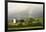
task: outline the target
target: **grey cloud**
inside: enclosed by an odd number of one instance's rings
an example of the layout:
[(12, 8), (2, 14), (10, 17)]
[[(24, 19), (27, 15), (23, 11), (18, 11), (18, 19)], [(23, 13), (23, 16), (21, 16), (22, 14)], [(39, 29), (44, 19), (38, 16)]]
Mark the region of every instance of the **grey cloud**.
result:
[[(28, 16), (29, 18), (29, 16), (34, 17), (42, 16), (41, 17), (43, 16), (43, 4), (29, 4), (19, 3), (15, 4), (17, 3), (11, 3), (9, 4), (8, 5), (8, 17), (9, 19), (18, 18), (22, 19), (23, 18)], [(22, 8), (22, 6), (23, 6), (23, 7)], [(17, 8), (18, 7), (20, 8)]]

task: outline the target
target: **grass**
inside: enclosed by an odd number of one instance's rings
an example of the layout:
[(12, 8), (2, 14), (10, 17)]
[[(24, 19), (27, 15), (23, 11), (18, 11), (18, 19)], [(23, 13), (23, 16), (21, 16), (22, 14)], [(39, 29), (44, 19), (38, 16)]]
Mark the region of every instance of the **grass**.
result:
[(39, 28), (40, 29), (44, 27), (42, 26), (36, 26), (32, 27), (20, 27), (12, 28), (8, 28), (8, 30), (15, 30), (26, 29), (38, 29)]
[[(39, 17), (35, 18), (29, 18), (29, 21), (26, 20), (25, 22), (22, 22), (18, 24), (17, 25), (13, 23), (9, 24), (8, 23), (8, 28), (18, 28), (16, 29), (23, 28), (27, 28), (25, 27), (29, 28), (27, 27), (34, 28), (43, 28), (43, 18), (41, 17), (37, 18)], [(20, 19), (20, 21), (21, 21), (21, 20)], [(24, 24), (23, 25), (23, 23), (24, 23)]]

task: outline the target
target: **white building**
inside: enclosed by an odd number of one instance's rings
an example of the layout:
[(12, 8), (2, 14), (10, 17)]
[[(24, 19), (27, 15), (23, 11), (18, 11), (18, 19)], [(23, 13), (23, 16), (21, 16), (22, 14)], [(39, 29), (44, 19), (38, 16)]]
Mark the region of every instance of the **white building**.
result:
[(13, 19), (13, 23), (16, 23), (16, 19)]

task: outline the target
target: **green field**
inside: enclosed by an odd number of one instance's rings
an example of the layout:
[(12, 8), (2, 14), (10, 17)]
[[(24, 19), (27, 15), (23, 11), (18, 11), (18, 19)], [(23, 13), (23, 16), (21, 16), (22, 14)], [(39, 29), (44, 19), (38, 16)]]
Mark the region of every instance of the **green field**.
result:
[(14, 23), (8, 24), (8, 29), (32, 29), (39, 28), (43, 28), (43, 17), (39, 17), (35, 18), (28, 18), (28, 20), (22, 21), (24, 20), (19, 20), (24, 22), (17, 22), (15, 25)]

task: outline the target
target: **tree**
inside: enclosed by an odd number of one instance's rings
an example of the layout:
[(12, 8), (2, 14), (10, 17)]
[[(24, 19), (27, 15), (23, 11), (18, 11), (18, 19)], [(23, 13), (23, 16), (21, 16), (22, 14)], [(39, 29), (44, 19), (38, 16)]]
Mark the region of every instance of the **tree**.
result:
[(32, 24), (33, 20), (34, 21), (36, 20), (34, 18), (30, 18), (29, 20), (29, 24)]

